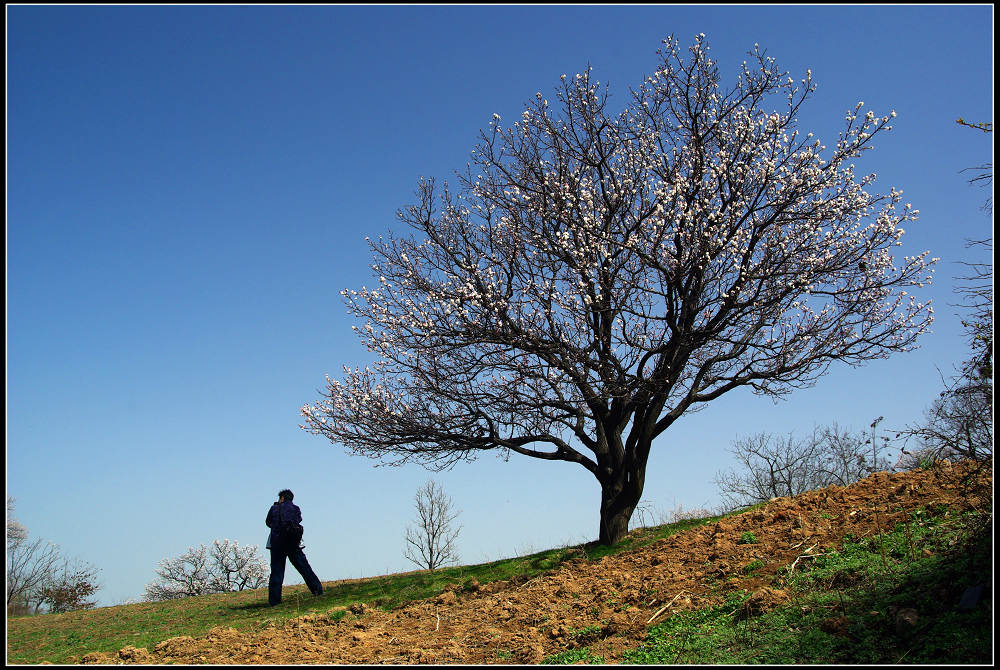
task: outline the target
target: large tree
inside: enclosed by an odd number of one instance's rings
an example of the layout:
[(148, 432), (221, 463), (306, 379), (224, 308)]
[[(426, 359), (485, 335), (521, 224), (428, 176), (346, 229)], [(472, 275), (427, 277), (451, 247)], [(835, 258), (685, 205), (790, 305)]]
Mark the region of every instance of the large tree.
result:
[(799, 109), (815, 89), (809, 72), (796, 83), (755, 45), (734, 86), (724, 89), (702, 34), (684, 55), (673, 37), (664, 41), (656, 70), (634, 91), (620, 113), (609, 109), (608, 94), (587, 72), (562, 79), (553, 105), (539, 92), (512, 126), (504, 128), (496, 114), (454, 191), (421, 179), (415, 204), (398, 213), (413, 233), (371, 242), (378, 287), (343, 291), (350, 311), (365, 324), (356, 330), (377, 360), (329, 382), (318, 403), (302, 407), (305, 429), (391, 465), (413, 460), (438, 470), (489, 450), (578, 464), (592, 473), (601, 485), (599, 541), (611, 545), (623, 537), (642, 491), (653, 442), (681, 416), (740, 386), (777, 398), (814, 382), (835, 360), (854, 365), (912, 348), (931, 320), (931, 309), (903, 291), (930, 281), (928, 254), (894, 259), (904, 223), (917, 215), (894, 188), (887, 196), (867, 192), (876, 175), (856, 176), (851, 161), (870, 148), (875, 135), (890, 128), (890, 117), (862, 111), (863, 102), (847, 113), (844, 129), (831, 149), (796, 129)]

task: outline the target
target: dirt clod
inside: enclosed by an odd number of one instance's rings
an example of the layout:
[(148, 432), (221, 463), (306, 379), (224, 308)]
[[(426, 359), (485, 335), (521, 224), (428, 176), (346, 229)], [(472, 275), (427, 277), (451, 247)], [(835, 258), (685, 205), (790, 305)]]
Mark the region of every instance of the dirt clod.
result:
[(843, 637), (848, 637), (849, 633), (850, 621), (848, 617), (842, 615), (840, 616), (830, 617), (824, 620), (820, 624), (820, 628), (825, 632)]
[(920, 617), (918, 611), (912, 608), (903, 608), (898, 611), (895, 616), (895, 625), (898, 634), (902, 635), (914, 629), (919, 621)]
[(131, 646), (127, 646), (119, 651), (118, 656), (119, 660), (135, 663), (150, 663), (150, 654), (148, 650), (144, 648), (138, 648)]
[(752, 593), (750, 597), (741, 605), (737, 614), (738, 618), (743, 619), (759, 616), (777, 607), (786, 603), (790, 600), (789, 596), (785, 591), (768, 587), (763, 587)]
[(443, 591), (435, 600), (438, 604), (445, 605), (450, 605), (456, 602), (457, 598), (454, 591)]

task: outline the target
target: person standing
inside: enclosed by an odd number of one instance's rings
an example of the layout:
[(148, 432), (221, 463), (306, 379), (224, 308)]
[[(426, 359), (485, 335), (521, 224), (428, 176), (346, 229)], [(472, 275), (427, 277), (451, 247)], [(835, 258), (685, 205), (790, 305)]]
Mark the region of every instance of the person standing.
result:
[(288, 530), (287, 524), (300, 524), (302, 517), (300, 508), (293, 503), (294, 494), (288, 488), (279, 492), (277, 502), (273, 503), (267, 514), (266, 525), (271, 529), (269, 545), (271, 553), (271, 567), (268, 597), (270, 606), (280, 604), (282, 599), (282, 589), (286, 557), (301, 575), (310, 591), (316, 596), (323, 594), (323, 586), (309, 564), (300, 545), (301, 536), (296, 536)]

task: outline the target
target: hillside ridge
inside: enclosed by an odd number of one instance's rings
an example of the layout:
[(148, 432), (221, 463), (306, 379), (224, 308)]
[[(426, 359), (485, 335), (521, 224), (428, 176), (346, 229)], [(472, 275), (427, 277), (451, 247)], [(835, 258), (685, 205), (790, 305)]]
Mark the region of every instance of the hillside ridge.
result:
[(326, 664), (423, 663), (459, 664), (510, 663), (536, 664), (555, 654), (587, 646), (588, 653), (614, 663), (644, 641), (650, 623), (658, 623), (677, 613), (719, 606), (735, 591), (752, 594), (745, 606), (751, 616), (788, 603), (792, 597), (781, 581), (790, 566), (805, 570), (806, 558), (837, 550), (846, 536), (859, 539), (880, 533), (910, 519), (913, 511), (947, 505), (952, 511), (991, 505), (991, 501), (961, 495), (956, 486), (959, 465), (945, 465), (946, 472), (931, 470), (876, 474), (847, 487), (833, 486), (792, 497), (775, 498), (763, 506), (658, 540), (646, 546), (594, 560), (575, 558), (527, 581), (515, 579), (481, 585), (473, 580), (428, 599), (386, 611), (358, 602), (343, 613), (310, 614), (256, 632), (219, 627), (200, 637), (181, 636), (165, 640), (150, 649), (126, 647), (114, 654), (92, 652), (81, 659), (81, 663), (154, 664), (257, 664), (322, 663)]

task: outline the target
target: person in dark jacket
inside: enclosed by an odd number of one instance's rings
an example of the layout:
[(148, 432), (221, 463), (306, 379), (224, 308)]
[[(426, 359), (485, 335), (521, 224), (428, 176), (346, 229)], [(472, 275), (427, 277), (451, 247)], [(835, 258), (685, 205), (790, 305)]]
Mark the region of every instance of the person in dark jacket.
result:
[(299, 507), (292, 502), (294, 495), (291, 490), (285, 489), (278, 493), (278, 501), (273, 503), (267, 514), (266, 524), (271, 530), (270, 538), (271, 568), (269, 583), (269, 605), (273, 606), (281, 603), (286, 556), (301, 575), (313, 595), (320, 596), (323, 591), (322, 585), (306, 559), (299, 541), (282, 536), (281, 528), (283, 523), (301, 523), (302, 515)]

